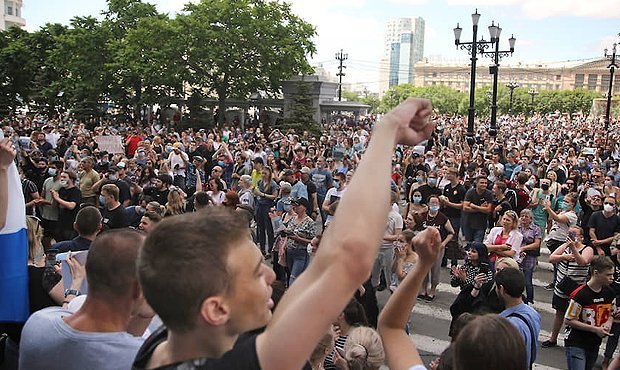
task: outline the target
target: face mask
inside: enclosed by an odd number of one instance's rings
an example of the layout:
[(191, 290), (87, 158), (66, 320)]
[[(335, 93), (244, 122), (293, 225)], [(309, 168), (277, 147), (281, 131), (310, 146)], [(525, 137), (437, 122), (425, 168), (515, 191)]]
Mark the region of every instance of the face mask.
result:
[(173, 148), (172, 146), (166, 146), (166, 151), (170, 152), (174, 149)]
[(585, 161), (583, 160), (579, 160), (578, 162), (580, 166), (583, 166), (585, 163)]
[(605, 183), (606, 186), (613, 186), (613, 182), (610, 180), (606, 180)]
[(317, 170), (322, 170), (323, 166), (319, 164), (316, 165)]
[(62, 187), (66, 187), (68, 183), (66, 182), (68, 181), (62, 180), (61, 179), (60, 184)]
[(532, 187), (534, 184), (535, 183), (531, 180), (528, 180), (526, 183), (526, 184), (528, 187)]
[(101, 206), (105, 206), (105, 197), (102, 195), (100, 195), (99, 198), (99, 202)]
[(549, 190), (549, 185), (547, 184), (541, 184), (541, 188), (544, 192), (545, 191)]
[(561, 194), (563, 195), (567, 195), (569, 193), (569, 189), (567, 188), (562, 188), (561, 190)]
[(110, 175), (109, 178), (110, 181), (116, 181), (117, 179), (118, 178), (114, 175)]
[(55, 169), (49, 168), (48, 170), (48, 174), (51, 176), (56, 176), (57, 172), (57, 170)]
[(423, 179), (421, 177), (417, 177), (415, 178), (416, 182), (421, 182)]
[(415, 196), (412, 198), (414, 203), (420, 203), (422, 199), (422, 198), (418, 196)]
[(144, 155), (144, 152), (138, 152), (138, 156), (141, 157), (145, 156)]
[(58, 160), (58, 156), (51, 156), (50, 159), (52, 162), (56, 161)]
[(569, 209), (570, 205), (570, 204), (564, 201), (562, 201), (560, 205), (560, 207), (562, 210), (566, 210)]
[(333, 181), (333, 185), (336, 189), (340, 188), (340, 184), (339, 181)]
[(429, 206), (429, 210), (433, 212), (435, 212), (439, 211), (440, 207), (437, 205), (431, 205), (433, 206)]
[(614, 206), (608, 204), (604, 204), (603, 208), (605, 212), (606, 212), (610, 213), (614, 211)]
[(435, 186), (437, 183), (437, 179), (435, 178), (429, 178), (428, 180), (428, 184), (431, 186)]
[(285, 212), (289, 212), (292, 208), (293, 207), (289, 204), (284, 204), (283, 209)]
[(218, 165), (221, 167), (224, 167), (225, 165), (224, 161), (218, 161)]

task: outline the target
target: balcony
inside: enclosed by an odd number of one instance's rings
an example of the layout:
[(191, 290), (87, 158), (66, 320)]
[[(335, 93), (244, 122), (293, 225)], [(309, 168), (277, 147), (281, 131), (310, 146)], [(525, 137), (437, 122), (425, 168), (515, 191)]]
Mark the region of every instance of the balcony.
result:
[(13, 15), (4, 14), (4, 18), (5, 22), (7, 28), (14, 26), (19, 27), (25, 27), (26, 23), (26, 21), (24, 18)]

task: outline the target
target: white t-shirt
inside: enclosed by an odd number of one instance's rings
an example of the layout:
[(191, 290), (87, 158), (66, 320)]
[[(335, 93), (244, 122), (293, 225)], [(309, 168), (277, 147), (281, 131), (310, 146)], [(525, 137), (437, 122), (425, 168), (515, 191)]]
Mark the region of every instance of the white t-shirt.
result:
[[(340, 191), (338, 191), (334, 186), (327, 191), (325, 198), (325, 202), (326, 200), (330, 205), (335, 202), (340, 200), (340, 199), (346, 191), (346, 188)], [(333, 219), (332, 215), (327, 214), (327, 216), (324, 224), (327, 225)]]
[[(402, 231), (403, 225), (403, 219), (401, 215), (393, 209), (390, 209), (388, 216), (385, 234), (390, 234), (390, 235), (394, 234), (397, 229), (401, 229)], [(394, 241), (388, 241), (382, 240), (381, 244), (381, 248), (394, 248)]]
[[(185, 163), (189, 160), (188, 155), (184, 152), (181, 151), (179, 154), (177, 154), (173, 152), (170, 154), (170, 167), (172, 171), (174, 176), (181, 176), (185, 177), (185, 169), (181, 167), (186, 167)], [(178, 165), (180, 169), (175, 169), (176, 165)]]

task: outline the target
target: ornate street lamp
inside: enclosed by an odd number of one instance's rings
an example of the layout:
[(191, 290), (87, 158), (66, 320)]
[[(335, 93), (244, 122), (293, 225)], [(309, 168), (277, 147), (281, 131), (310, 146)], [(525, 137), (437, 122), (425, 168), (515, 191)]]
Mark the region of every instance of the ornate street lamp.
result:
[[(497, 95), (497, 70), (500, 58), (513, 53), (516, 39), (512, 36), (509, 40), (510, 46), (510, 51), (499, 51), (499, 39), (501, 32), (501, 28), (493, 23), (488, 27), (491, 38), (490, 42), (483, 39), (477, 40), (478, 23), (481, 15), (476, 12), (472, 14), (473, 32), (473, 41), (469, 42), (461, 42), (460, 37), (461, 37), (462, 29), (457, 22), (457, 27), (453, 29), (455, 38), (455, 43), (456, 47), (467, 51), (471, 56), (470, 100), (468, 110), (468, 118), (467, 139), (470, 144), (474, 143), (475, 95), (475, 85), (476, 69), (477, 53), (484, 55), (493, 55), (495, 64), (491, 67), (490, 72), (494, 75), (492, 103), (491, 108), (491, 126), (489, 132), (490, 136), (495, 136), (497, 132), (496, 125)], [(494, 50), (488, 51), (489, 47), (494, 47)]]
[(488, 27), (494, 49), (489, 51), (482, 51), (481, 54), (485, 56), (489, 56), (493, 58), (493, 64), (490, 68), (490, 72), (493, 76), (493, 86), (492, 93), (493, 91), (491, 110), (491, 118), (489, 134), (495, 136), (497, 132), (497, 93), (499, 61), (504, 57), (511, 56), (514, 52), (514, 48), (516, 40), (513, 34), (509, 40), (509, 50), (499, 51), (499, 41), (502, 30), (502, 28), (492, 22), (492, 25)]
[(528, 89), (528, 93), (531, 97), (531, 110), (530, 112), (532, 117), (534, 114), (534, 106), (535, 96), (538, 95), (538, 91), (536, 89), (532, 88), (529, 91)]
[(509, 110), (509, 115), (512, 116), (513, 114), (513, 95), (514, 89), (518, 88), (520, 86), (519, 85), (516, 81), (512, 81), (505, 85), (508, 87), (510, 91)]
[(605, 134), (606, 136), (605, 145), (607, 144), (608, 130), (610, 122), (610, 114), (612, 95), (612, 90), (615, 68), (618, 68), (618, 65), (616, 63), (616, 51), (617, 43), (614, 42), (612, 52), (613, 53), (609, 54), (607, 49), (604, 50), (604, 55), (606, 59), (610, 60), (610, 64), (607, 66), (610, 70), (610, 75), (608, 91), (607, 96), (607, 100), (605, 120)]

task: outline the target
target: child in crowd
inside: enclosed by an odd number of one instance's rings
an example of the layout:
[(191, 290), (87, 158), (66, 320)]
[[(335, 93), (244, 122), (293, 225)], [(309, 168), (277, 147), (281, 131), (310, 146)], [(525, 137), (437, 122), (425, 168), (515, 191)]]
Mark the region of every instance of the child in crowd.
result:
[(391, 280), (393, 282), (389, 288), (392, 293), (400, 283), (414, 267), (418, 259), (418, 257), (411, 242), (414, 236), (414, 232), (410, 230), (403, 230), (399, 235), (396, 242), (395, 253), (395, 259), (392, 268), (393, 276)]

